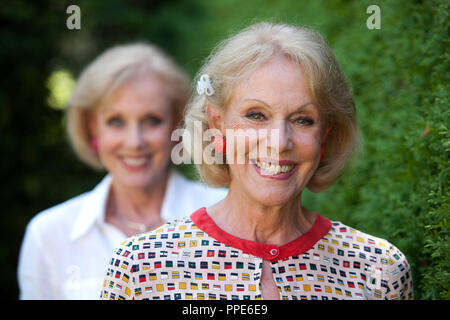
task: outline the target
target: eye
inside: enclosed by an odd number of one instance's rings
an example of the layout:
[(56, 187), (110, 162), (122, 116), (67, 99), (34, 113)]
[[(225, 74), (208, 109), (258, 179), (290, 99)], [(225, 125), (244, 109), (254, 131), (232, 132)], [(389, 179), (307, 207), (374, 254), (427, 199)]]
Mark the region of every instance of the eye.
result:
[(266, 118), (263, 113), (256, 111), (249, 111), (245, 116), (246, 118), (257, 121), (262, 121), (266, 119)]
[(314, 124), (315, 123), (314, 119), (313, 119), (309, 117), (302, 116), (294, 120), (296, 124), (298, 124), (302, 126), (310, 126)]
[(116, 116), (109, 118), (106, 123), (107, 123), (108, 126), (117, 127), (121, 127), (124, 123), (124, 122), (120, 117)]
[(147, 116), (149, 117), (145, 118), (145, 124), (147, 124), (152, 127), (160, 125), (163, 121), (161, 118), (154, 116)]

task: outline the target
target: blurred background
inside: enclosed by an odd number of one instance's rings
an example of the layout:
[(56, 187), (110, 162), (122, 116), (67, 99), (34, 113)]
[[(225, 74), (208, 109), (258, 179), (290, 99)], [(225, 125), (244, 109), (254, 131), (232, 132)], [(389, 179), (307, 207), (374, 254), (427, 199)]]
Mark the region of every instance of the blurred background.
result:
[[(166, 51), (192, 76), (212, 49), (220, 40), (250, 24), (264, 20), (314, 27), (327, 38), (353, 88), (364, 145), (361, 151), (334, 186), (321, 194), (305, 193), (306, 206), (333, 220), (337, 220), (375, 236), (386, 238), (405, 253), (412, 267), (416, 299), (450, 299), (449, 186), (450, 174), (449, 165), (450, 143), (449, 124), (449, 0), (318, 0), (312, 1), (290, 0), (225, 0), (215, 1), (191, 0), (65, 1), (61, 0), (31, 1), (3, 1), (0, 10), (0, 62), (3, 75), (0, 79), (0, 166), (1, 184), (0, 201), (4, 206), (0, 215), (1, 299), (17, 299), (18, 293), (16, 272), (18, 255), (26, 224), (37, 213), (94, 187), (105, 174), (90, 169), (79, 161), (69, 147), (64, 121), (65, 106), (81, 69), (106, 48), (116, 44), (137, 41), (146, 41), (157, 44)], [(73, 3), (81, 8), (81, 29), (68, 30), (66, 8)], [(366, 22), (370, 15), (365, 10), (374, 3), (381, 9), (381, 29), (368, 29)], [(190, 178), (196, 179), (192, 167), (186, 166), (179, 169)]]

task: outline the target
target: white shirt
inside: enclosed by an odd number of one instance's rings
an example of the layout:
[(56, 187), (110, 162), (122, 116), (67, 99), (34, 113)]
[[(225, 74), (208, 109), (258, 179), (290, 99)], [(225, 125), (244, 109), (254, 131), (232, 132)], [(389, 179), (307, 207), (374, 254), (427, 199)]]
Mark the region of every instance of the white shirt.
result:
[[(108, 174), (92, 191), (85, 193), (37, 214), (29, 223), (26, 230), (19, 257), (18, 276), (20, 292), (20, 299), (99, 299), (108, 264), (113, 251), (127, 236), (117, 228), (105, 221), (105, 206), (111, 183), (112, 177)], [(202, 207), (211, 205), (220, 201), (226, 196), (227, 190), (209, 188), (200, 183), (189, 180), (175, 170), (171, 170), (161, 211), (162, 219), (167, 220), (187, 216)]]

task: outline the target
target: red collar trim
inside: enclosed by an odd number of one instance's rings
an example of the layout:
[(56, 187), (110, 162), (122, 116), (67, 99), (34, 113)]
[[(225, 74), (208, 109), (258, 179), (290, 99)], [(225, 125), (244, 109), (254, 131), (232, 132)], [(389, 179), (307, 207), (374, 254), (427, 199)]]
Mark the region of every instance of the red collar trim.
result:
[(293, 240), (281, 246), (258, 243), (259, 242), (239, 238), (228, 233), (218, 227), (208, 214), (204, 206), (191, 214), (190, 218), (198, 228), (205, 232), (212, 237), (222, 243), (241, 250), (245, 252), (272, 262), (284, 259), (289, 257), (303, 254), (314, 246), (316, 242), (326, 235), (331, 228), (331, 221), (323, 217), (316, 213), (316, 219), (313, 226), (305, 233)]

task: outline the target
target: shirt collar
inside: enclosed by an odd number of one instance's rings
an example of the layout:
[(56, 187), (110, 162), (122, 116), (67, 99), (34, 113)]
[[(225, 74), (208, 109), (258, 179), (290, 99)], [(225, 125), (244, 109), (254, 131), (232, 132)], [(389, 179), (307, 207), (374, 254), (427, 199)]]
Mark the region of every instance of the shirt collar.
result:
[[(112, 176), (108, 173), (103, 179), (91, 192), (87, 193), (82, 202), (80, 210), (71, 233), (70, 238), (73, 242), (88, 232), (95, 222), (105, 222), (105, 208), (112, 180)], [(186, 180), (182, 174), (175, 169), (171, 169), (169, 175), (164, 198), (161, 210), (161, 215), (164, 220), (168, 220), (173, 216), (171, 205), (172, 203), (176, 203), (176, 197), (180, 188), (183, 190)]]
[(208, 214), (206, 208), (202, 207), (190, 216), (191, 219), (197, 227), (215, 239), (222, 243), (241, 250), (246, 253), (268, 260), (272, 262), (285, 259), (291, 256), (297, 256), (302, 254), (309, 250), (322, 238), (328, 233), (331, 228), (331, 222), (328, 218), (323, 217), (316, 213), (316, 218), (314, 224), (308, 231), (297, 238), (281, 246), (261, 243), (236, 237), (221, 229), (215, 223)]
[(80, 210), (79, 214), (78, 214), (71, 232), (70, 238), (73, 242), (78, 239), (82, 236), (93, 226), (96, 221), (105, 221), (105, 210), (106, 202), (110, 188), (112, 180), (112, 176), (108, 173), (103, 179), (92, 191), (87, 193), (83, 199)]

